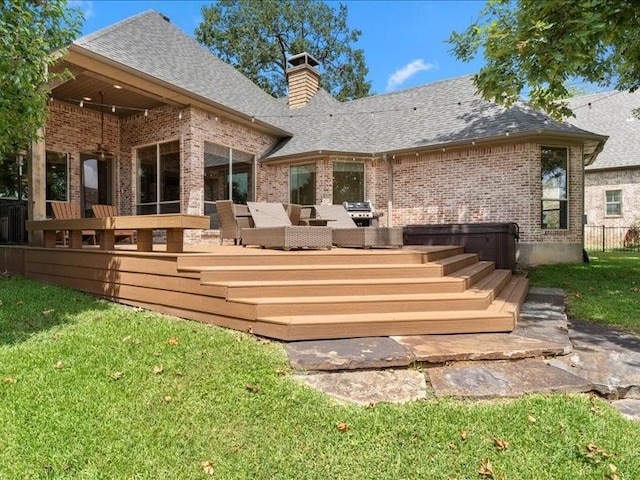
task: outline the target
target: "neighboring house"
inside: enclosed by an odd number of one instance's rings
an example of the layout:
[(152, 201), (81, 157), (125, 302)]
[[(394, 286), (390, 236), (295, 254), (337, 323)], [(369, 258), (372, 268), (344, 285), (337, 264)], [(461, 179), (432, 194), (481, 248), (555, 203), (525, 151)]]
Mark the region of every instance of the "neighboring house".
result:
[[(371, 200), (386, 223), (397, 225), (433, 223), (516, 222), (520, 225), (519, 262), (523, 264), (582, 261), (583, 167), (593, 161), (607, 138), (552, 119), (519, 105), (507, 110), (482, 100), (476, 93), (470, 75), (397, 92), (340, 103), (321, 88), (317, 62), (306, 53), (291, 58), (289, 99), (274, 99), (230, 66), (214, 56), (157, 12), (147, 11), (73, 42), (63, 63), (76, 78), (55, 86), (44, 140), (33, 145), (31, 176), (34, 182), (48, 175), (47, 188), (31, 188), (33, 218), (42, 218), (52, 194), (80, 203), (87, 212), (92, 203), (114, 203), (123, 214), (177, 212), (210, 215), (215, 200), (226, 198), (309, 204)], [(211, 241), (214, 231), (190, 235), (189, 242)], [(55, 191), (48, 187), (53, 179), (60, 184)]]
[(640, 107), (640, 89), (633, 93), (617, 91), (575, 97), (569, 100), (570, 107), (574, 110), (575, 118), (568, 121), (579, 127), (609, 136), (607, 143), (595, 162), (585, 168), (585, 211), (588, 225), (612, 227), (629, 227), (640, 221), (640, 120), (633, 115), (633, 110)]

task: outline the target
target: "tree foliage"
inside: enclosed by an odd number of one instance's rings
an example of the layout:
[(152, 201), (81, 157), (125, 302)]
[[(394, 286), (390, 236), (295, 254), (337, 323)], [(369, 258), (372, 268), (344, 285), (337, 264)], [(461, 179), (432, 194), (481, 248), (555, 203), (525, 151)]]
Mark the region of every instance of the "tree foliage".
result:
[(56, 76), (48, 73), (48, 69), (61, 55), (63, 47), (71, 42), (79, 34), (82, 15), (77, 9), (68, 9), (66, 0), (0, 0), (0, 152), (8, 152), (23, 148), (36, 138), (38, 129), (45, 125), (47, 117), (47, 98), (50, 93), (45, 84)]
[(196, 30), (196, 39), (223, 60), (231, 64), (266, 91), (277, 97), (286, 96), (287, 88), (286, 75), (287, 57), (307, 51), (320, 62), (322, 86), (340, 100), (360, 98), (370, 94), (370, 83), (365, 78), (368, 72), (363, 51), (352, 47), (362, 33), (358, 30), (350, 30), (347, 25), (347, 6), (340, 4), (336, 10), (322, 1), (306, 0), (220, 0), (211, 6), (202, 8), (203, 20)]
[(489, 0), (477, 21), (461, 33), (453, 32), (448, 40), (457, 59), (469, 61), (482, 51), (487, 63), (475, 77), (475, 83), (483, 97), (508, 107), (520, 99), (521, 92), (528, 90), (529, 102), (533, 107), (543, 109), (557, 119), (573, 115), (566, 103), (558, 100), (569, 97), (571, 81), (582, 80), (602, 86), (612, 86), (620, 90), (636, 90), (640, 85), (640, 3), (635, 0)]

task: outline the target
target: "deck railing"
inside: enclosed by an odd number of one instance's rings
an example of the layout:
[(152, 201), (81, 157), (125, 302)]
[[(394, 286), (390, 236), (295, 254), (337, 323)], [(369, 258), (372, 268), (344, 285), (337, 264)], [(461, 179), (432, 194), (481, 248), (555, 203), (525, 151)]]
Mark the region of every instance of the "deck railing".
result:
[(585, 250), (593, 252), (597, 251), (602, 252), (629, 252), (640, 253), (640, 226), (620, 227), (614, 227), (585, 225)]

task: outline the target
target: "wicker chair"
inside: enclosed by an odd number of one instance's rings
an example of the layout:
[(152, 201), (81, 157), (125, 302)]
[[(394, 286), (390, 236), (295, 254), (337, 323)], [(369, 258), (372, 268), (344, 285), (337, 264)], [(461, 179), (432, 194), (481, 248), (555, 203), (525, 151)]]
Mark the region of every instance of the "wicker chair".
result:
[(276, 248), (287, 250), (298, 248), (332, 249), (331, 227), (316, 227), (293, 225), (282, 204), (270, 203), (248, 202), (248, 206), (255, 224), (255, 228), (242, 228), (241, 233), (242, 245), (258, 245), (264, 248)]
[(316, 205), (314, 208), (317, 217), (330, 220), (328, 224), (332, 229), (332, 241), (334, 245), (342, 247), (355, 247), (360, 248), (383, 247), (403, 247), (403, 229), (400, 227), (358, 227), (342, 205)]
[[(113, 217), (118, 216), (117, 208), (113, 205), (101, 204), (93, 204), (92, 209), (93, 213), (96, 218)], [(120, 239), (128, 239), (131, 244), (135, 244), (134, 237), (134, 230), (116, 230), (114, 234), (116, 242)]]
[(247, 205), (236, 205), (230, 200), (215, 201), (218, 216), (220, 235), (220, 245), (226, 239), (233, 240), (235, 246), (241, 244), (241, 232), (243, 228), (249, 228), (253, 226), (253, 222)]
[[(53, 202), (51, 202), (51, 206), (54, 219), (77, 219), (81, 218), (81, 211), (79, 203), (65, 202)], [(96, 245), (96, 234), (95, 230), (83, 230), (82, 232), (83, 240), (86, 236), (93, 245)], [(67, 242), (68, 232), (64, 231), (62, 234), (62, 241), (65, 246)]]

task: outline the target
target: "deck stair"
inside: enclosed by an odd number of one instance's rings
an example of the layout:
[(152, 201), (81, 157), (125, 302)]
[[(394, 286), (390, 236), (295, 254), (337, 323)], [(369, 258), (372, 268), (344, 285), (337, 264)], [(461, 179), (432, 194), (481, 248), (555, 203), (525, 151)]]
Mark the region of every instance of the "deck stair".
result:
[(528, 279), (512, 276), (511, 271), (496, 269), (492, 262), (479, 261), (476, 255), (465, 253), (461, 247), (434, 247), (412, 250), (409, 246), (402, 249), (333, 249), (329, 251), (279, 251), (237, 247), (215, 247), (208, 253), (148, 253), (117, 249), (112, 251), (60, 248), (29, 248), (24, 251), (25, 274), (31, 278), (64, 285), (112, 300), (186, 318), (251, 332), (273, 338), (291, 340), (399, 335), (504, 332), (513, 330), (528, 289)]
[(191, 273), (200, 272), (201, 286), (214, 288), (234, 310), (237, 317), (255, 333), (290, 340), (363, 336), (512, 331), (528, 288), (527, 279), (513, 277), (510, 271), (495, 269), (493, 262), (479, 261), (476, 254), (465, 254), (460, 247), (434, 247), (425, 251), (370, 251), (360, 254), (317, 252), (304, 255), (283, 255), (261, 256), (259, 261), (252, 261), (247, 256), (221, 259), (209, 257), (183, 257), (178, 260), (178, 270)]

